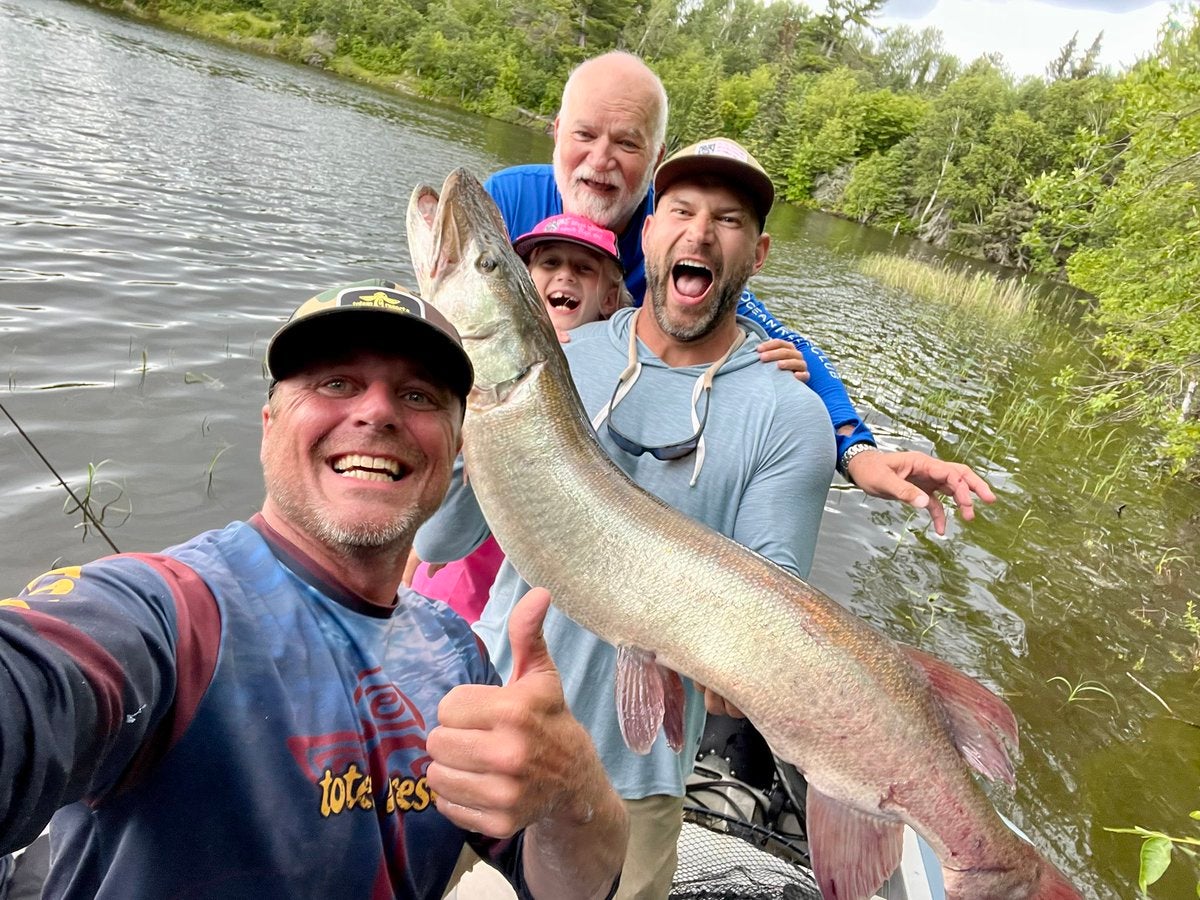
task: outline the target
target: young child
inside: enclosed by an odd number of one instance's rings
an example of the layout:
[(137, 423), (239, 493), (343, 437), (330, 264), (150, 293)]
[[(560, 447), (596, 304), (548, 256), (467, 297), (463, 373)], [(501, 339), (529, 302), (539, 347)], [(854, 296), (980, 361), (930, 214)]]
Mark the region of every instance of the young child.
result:
[[(525, 263), (561, 340), (569, 340), (567, 332), (581, 325), (607, 318), (625, 303), (624, 274), (614, 233), (581, 217), (565, 213), (547, 218), (513, 242), (514, 249)], [(469, 622), (477, 621), (488, 599), (490, 588), (504, 556), (494, 537), (490, 537), (467, 558), (438, 567), (422, 562), (413, 573), (411, 585), (418, 593), (447, 603)]]
[(516, 239), (512, 245), (525, 263), (555, 327), (562, 335), (580, 325), (608, 318), (622, 305), (620, 301), (624, 288), (624, 275), (614, 234), (582, 217), (564, 213), (543, 220), (530, 232)]

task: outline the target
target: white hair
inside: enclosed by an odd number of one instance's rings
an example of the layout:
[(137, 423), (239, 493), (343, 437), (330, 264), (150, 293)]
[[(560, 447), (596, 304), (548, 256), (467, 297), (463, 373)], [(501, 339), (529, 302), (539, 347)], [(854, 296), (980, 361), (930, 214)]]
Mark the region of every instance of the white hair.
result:
[(603, 61), (624, 61), (642, 69), (651, 79), (656, 101), (655, 115), (650, 128), (651, 138), (656, 149), (661, 149), (665, 144), (669, 110), (667, 94), (661, 80), (640, 57), (627, 51), (614, 50), (586, 60), (577, 65), (571, 72), (564, 86), (560, 106), (560, 112), (567, 108), (569, 95), (579, 73), (586, 68)]

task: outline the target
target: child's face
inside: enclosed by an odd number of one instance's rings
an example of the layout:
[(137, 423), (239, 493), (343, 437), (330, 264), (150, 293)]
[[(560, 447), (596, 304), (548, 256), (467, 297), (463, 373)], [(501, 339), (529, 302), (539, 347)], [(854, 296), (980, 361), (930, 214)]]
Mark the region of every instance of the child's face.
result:
[(599, 253), (573, 243), (562, 241), (551, 241), (533, 248), (528, 264), (529, 272), (556, 329), (566, 331), (611, 315), (617, 309), (619, 286), (612, 277), (613, 266)]

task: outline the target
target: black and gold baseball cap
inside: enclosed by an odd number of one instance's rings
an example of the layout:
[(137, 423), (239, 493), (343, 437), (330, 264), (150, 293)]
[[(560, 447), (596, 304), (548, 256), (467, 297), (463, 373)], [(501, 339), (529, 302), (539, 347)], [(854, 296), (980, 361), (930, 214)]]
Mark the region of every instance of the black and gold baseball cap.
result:
[(416, 356), (436, 375), (441, 375), (457, 394), (465, 399), (473, 383), (473, 368), (454, 326), (432, 305), (390, 280), (372, 279), (324, 291), (302, 303), (273, 336), (267, 347), (266, 364), (273, 383), (292, 376), (310, 363), (362, 347)]

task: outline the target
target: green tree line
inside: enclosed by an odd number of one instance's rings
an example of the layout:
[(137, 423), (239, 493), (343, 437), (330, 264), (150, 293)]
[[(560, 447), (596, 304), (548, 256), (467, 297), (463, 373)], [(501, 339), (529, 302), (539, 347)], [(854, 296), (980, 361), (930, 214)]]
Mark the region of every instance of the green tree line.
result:
[(1085, 47), (1073, 38), (1040, 76), (1015, 79), (995, 53), (965, 63), (946, 51), (937, 29), (878, 28), (872, 22), (885, 0), (832, 0), (821, 14), (792, 0), (122, 0), (99, 1), (301, 61), (458, 103), (469, 110), (502, 118), (544, 121), (555, 114), (563, 83), (573, 65), (614, 47), (638, 53), (659, 73), (671, 99), (669, 139), (681, 144), (718, 133), (739, 139), (767, 166), (782, 197), (1020, 270), (1058, 276), (1094, 295), (1108, 371), (1065, 375), (1094, 415), (1136, 416), (1154, 429), (1173, 471), (1200, 476), (1200, 17), (1195, 0), (1176, 4), (1153, 51), (1126, 71), (1113, 73), (1096, 65), (1102, 35)]

